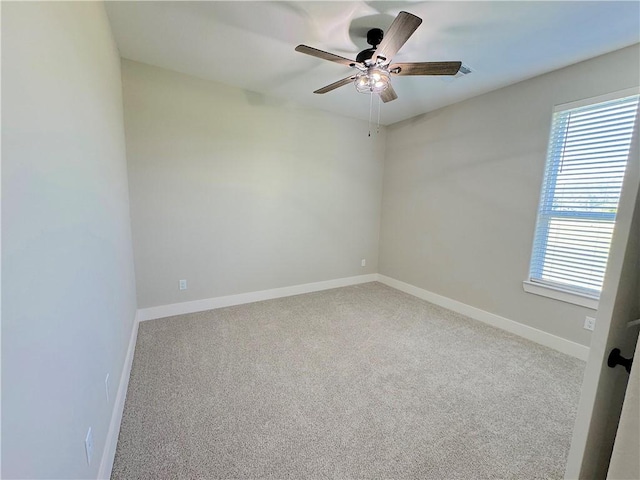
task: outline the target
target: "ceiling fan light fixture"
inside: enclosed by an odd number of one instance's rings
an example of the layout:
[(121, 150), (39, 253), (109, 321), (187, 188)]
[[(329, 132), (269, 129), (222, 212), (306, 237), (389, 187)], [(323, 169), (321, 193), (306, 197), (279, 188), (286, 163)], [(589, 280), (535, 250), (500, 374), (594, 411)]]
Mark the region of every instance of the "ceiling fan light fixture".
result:
[(356, 74), (347, 77), (314, 91), (314, 94), (324, 94), (353, 82), (358, 92), (368, 94), (377, 93), (383, 103), (387, 103), (398, 98), (390, 80), (390, 74), (404, 76), (432, 75), (445, 76), (454, 76), (462, 71), (462, 61), (392, 63), (392, 59), (423, 21), (418, 16), (401, 10), (389, 27), (386, 36), (381, 29), (370, 29), (367, 34), (367, 43), (372, 46), (358, 53), (355, 61), (335, 54), (304, 45), (298, 45), (295, 50), (302, 53), (347, 66), (356, 70)]
[(380, 93), (388, 88), (390, 81), (390, 77), (388, 72), (380, 68), (374, 67), (370, 67), (368, 70), (357, 75), (354, 82), (357, 91), (361, 93)]

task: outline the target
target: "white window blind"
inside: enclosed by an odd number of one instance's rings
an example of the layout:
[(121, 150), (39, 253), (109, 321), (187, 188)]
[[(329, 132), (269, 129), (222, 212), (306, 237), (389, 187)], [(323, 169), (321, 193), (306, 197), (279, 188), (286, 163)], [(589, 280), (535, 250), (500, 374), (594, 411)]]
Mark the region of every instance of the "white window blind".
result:
[(600, 297), (624, 174), (627, 163), (638, 103), (638, 94), (627, 97), (569, 109), (558, 110), (554, 113), (530, 267), (530, 282), (595, 298)]

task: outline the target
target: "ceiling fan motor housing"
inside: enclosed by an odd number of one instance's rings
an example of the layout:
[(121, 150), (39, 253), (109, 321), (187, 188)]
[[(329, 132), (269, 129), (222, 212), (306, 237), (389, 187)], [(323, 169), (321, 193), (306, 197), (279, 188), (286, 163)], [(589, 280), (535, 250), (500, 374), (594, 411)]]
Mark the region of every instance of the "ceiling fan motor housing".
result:
[(369, 48), (371, 49), (366, 49), (357, 54), (356, 61), (356, 62), (364, 64), (365, 62), (366, 61), (371, 59), (376, 50), (375, 48)]

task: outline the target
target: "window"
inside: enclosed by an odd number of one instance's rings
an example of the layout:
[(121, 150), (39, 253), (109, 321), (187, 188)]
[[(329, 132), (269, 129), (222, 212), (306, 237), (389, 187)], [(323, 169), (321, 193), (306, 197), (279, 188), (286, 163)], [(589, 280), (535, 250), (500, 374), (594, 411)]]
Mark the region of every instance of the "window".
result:
[(525, 290), (596, 308), (602, 287), (624, 174), (626, 168), (639, 98), (637, 94), (632, 95), (627, 91), (615, 98), (599, 99), (556, 107), (554, 111), (531, 260), (529, 281), (525, 283)]

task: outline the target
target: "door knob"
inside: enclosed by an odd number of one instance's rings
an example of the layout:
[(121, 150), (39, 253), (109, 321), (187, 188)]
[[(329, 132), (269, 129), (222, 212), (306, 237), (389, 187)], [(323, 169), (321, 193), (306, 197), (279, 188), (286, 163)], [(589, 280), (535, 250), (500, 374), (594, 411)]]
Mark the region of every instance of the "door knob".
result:
[(611, 368), (615, 368), (617, 365), (621, 365), (625, 368), (628, 373), (630, 373), (631, 367), (633, 361), (633, 357), (631, 358), (627, 358), (620, 356), (621, 352), (619, 348), (614, 348), (610, 353), (607, 361), (607, 365)]

